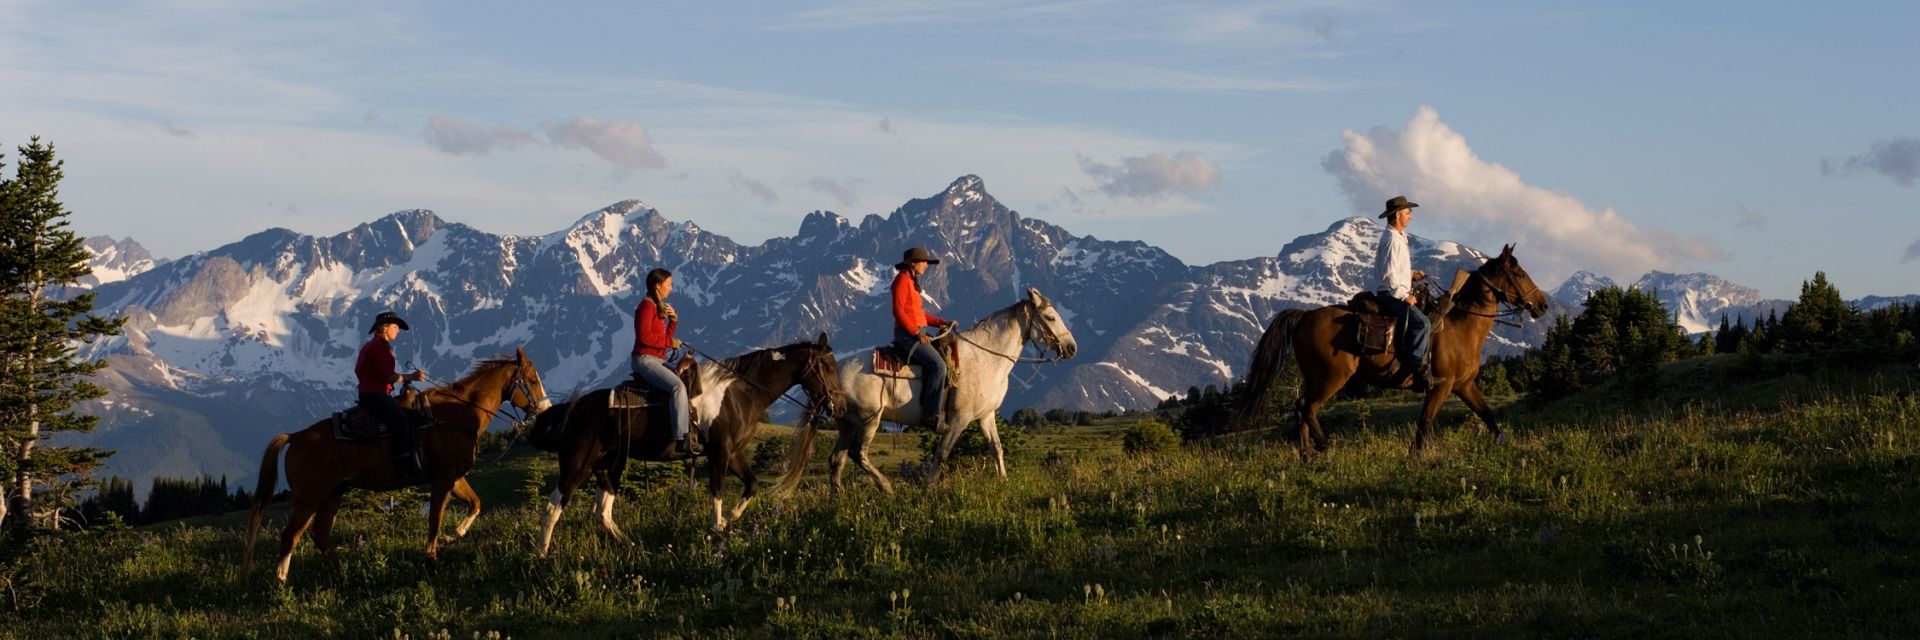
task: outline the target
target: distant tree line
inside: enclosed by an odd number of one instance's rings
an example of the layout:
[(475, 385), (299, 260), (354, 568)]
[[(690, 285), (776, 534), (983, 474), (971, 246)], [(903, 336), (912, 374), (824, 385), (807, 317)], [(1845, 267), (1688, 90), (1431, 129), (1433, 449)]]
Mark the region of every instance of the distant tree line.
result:
[(144, 502), (136, 502), (134, 485), (130, 480), (116, 476), (98, 482), (95, 494), (80, 503), (81, 526), (90, 527), (121, 523), (132, 527), (203, 515), (212, 515), (250, 507), (253, 497), (252, 493), (243, 487), (230, 489), (225, 475), (218, 478), (204, 475), (194, 479), (155, 477)]
[(1864, 312), (1849, 306), (1823, 272), (1803, 282), (1799, 298), (1782, 313), (1770, 312), (1765, 320), (1734, 320), (1723, 315), (1719, 327), (1694, 339), (1669, 320), (1670, 314), (1652, 294), (1634, 289), (1605, 288), (1592, 292), (1579, 316), (1558, 318), (1542, 345), (1521, 356), (1492, 360), (1482, 367), (1480, 382), (1489, 394), (1525, 393), (1537, 400), (1554, 400), (1614, 379), (1629, 398), (1647, 399), (1658, 389), (1661, 365), (1683, 359), (1718, 354), (1744, 354), (1743, 368), (1756, 376), (1777, 373), (1776, 369), (1838, 364), (1869, 365), (1914, 361), (1920, 352), (1913, 337), (1920, 334), (1920, 308), (1900, 302)]

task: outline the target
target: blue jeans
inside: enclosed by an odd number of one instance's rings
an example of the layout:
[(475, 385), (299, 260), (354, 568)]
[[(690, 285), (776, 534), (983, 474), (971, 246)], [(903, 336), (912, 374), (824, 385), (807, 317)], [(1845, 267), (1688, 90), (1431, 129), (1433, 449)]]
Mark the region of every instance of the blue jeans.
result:
[(909, 333), (896, 328), (893, 346), (907, 354), (910, 363), (921, 367), (922, 388), (921, 409), (923, 420), (942, 414), (947, 386), (948, 369), (944, 360), (932, 345), (919, 343), (917, 334)]
[(1398, 340), (1399, 346), (1397, 356), (1410, 367), (1417, 368), (1425, 362), (1430, 346), (1430, 324), (1427, 315), (1404, 300), (1391, 298), (1391, 292), (1377, 292), (1376, 298), (1380, 300), (1383, 313), (1403, 317), (1405, 331), (1402, 339)]
[(672, 398), (669, 403), (669, 412), (672, 418), (673, 439), (683, 438), (689, 433), (690, 417), (690, 410), (687, 392), (682, 382), (666, 364), (664, 360), (650, 355), (638, 355), (630, 357), (630, 365), (633, 375), (653, 388), (664, 391), (671, 391)]

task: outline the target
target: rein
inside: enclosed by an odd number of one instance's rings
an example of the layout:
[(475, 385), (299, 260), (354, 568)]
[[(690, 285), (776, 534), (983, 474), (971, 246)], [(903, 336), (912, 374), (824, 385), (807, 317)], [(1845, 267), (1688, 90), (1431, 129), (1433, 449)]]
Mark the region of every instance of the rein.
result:
[[(514, 391), (521, 391), (529, 400), (529, 406), (536, 406), (543, 400), (549, 399), (544, 396), (538, 398), (534, 397), (530, 386), (516, 363), (513, 376), (503, 394), (503, 401), (509, 401)], [(494, 418), (505, 419), (513, 423), (513, 427), (517, 432), (521, 424), (527, 421), (528, 417), (525, 408), (509, 403), (521, 416), (513, 419), (498, 409), (486, 407), (458, 396), (453, 396), (454, 401), (480, 410), (489, 414)], [(425, 379), (439, 388), (446, 388), (459, 381), (450, 381), (429, 375)], [(422, 390), (421, 397), (423, 403), (427, 401), (426, 393), (432, 390)], [(410, 360), (405, 366), (410, 369), (417, 369)]]
[[(953, 332), (957, 338), (987, 353), (1006, 359), (1015, 364), (1039, 364), (1056, 363), (1060, 361), (1058, 339), (1050, 334), (1042, 338), (1026, 337), (1027, 330), (1023, 327), (1023, 338), (1022, 345), (1035, 344), (1039, 347), (1043, 353), (1050, 350), (1054, 355), (1046, 358), (1030, 358), (1023, 355), (1009, 355), (987, 347), (967, 337), (964, 332)], [(1032, 306), (1028, 305), (1023, 312), (1028, 325), (1032, 326)]]
[[(1501, 305), (1505, 305), (1504, 309), (1491, 313), (1483, 313), (1462, 306), (1459, 310), (1469, 315), (1492, 319), (1494, 322), (1516, 328), (1521, 327), (1519, 323), (1506, 320), (1504, 318), (1521, 315), (1525, 309), (1512, 303), (1509, 299), (1518, 300), (1524, 300), (1525, 296), (1538, 291), (1537, 284), (1527, 293), (1517, 296), (1513, 296), (1494, 284), (1476, 269), (1472, 276), (1478, 278), (1491, 293), (1497, 308)], [(1423, 285), (1431, 292), (1433, 288), (1431, 283), (1423, 281)]]

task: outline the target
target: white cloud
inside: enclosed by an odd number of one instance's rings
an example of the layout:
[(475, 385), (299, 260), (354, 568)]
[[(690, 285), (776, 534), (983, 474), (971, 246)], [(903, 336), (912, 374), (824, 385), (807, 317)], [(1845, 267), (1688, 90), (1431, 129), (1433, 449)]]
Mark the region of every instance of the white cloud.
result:
[(1125, 197), (1140, 200), (1160, 200), (1176, 195), (1201, 195), (1219, 186), (1221, 179), (1220, 168), (1202, 153), (1191, 151), (1181, 151), (1171, 156), (1156, 152), (1145, 156), (1123, 157), (1118, 165), (1107, 165), (1082, 157), (1080, 161), (1084, 172), (1096, 180), (1100, 192), (1113, 197)]
[(548, 126), (545, 133), (555, 145), (586, 148), (602, 158), (619, 165), (634, 169), (660, 169), (666, 167), (666, 160), (653, 146), (646, 128), (638, 122), (622, 120), (602, 120), (592, 117), (575, 117), (564, 122)]
[(450, 116), (433, 115), (424, 126), (424, 135), (430, 147), (443, 152), (459, 155), (485, 155), (497, 147), (511, 148), (534, 142), (534, 138), (530, 133), (513, 126), (501, 124), (481, 124)]
[(1393, 195), (1405, 195), (1422, 205), (1414, 216), (1415, 234), (1455, 239), (1484, 248), (1512, 242), (1537, 281), (1555, 281), (1580, 268), (1621, 279), (1633, 278), (1653, 269), (1673, 270), (1684, 262), (1722, 260), (1721, 252), (1707, 242), (1636, 224), (1607, 207), (1596, 209), (1565, 193), (1525, 183), (1512, 169), (1478, 158), (1463, 136), (1448, 127), (1431, 107), (1422, 107), (1402, 130), (1377, 127), (1365, 133), (1343, 132), (1345, 148), (1326, 155), (1322, 166), (1337, 178), (1357, 213), (1372, 215)]

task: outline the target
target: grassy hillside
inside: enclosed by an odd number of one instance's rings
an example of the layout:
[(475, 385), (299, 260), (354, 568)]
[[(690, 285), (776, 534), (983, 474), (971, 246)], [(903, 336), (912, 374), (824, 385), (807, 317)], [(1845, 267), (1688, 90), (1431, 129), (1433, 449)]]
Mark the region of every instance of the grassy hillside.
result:
[[(546, 560), (534, 556), (538, 494), (554, 463), (527, 454), (484, 465), (475, 482), (490, 505), (471, 535), (447, 548), (437, 570), (422, 561), (423, 520), (414, 500), (385, 511), (380, 500), (359, 500), (337, 529), (347, 567), (336, 577), (304, 543), (287, 587), (273, 586), (267, 566), (239, 571), (240, 519), (230, 516), (147, 530), (92, 532), (41, 545), (19, 560), (0, 587), (0, 635), (24, 638), (77, 637), (491, 637), (1298, 637), (1896, 637), (1920, 627), (1920, 512), (1920, 400), (1912, 375), (1851, 372), (1835, 378), (1792, 376), (1733, 385), (1712, 359), (1669, 370), (1671, 393), (1653, 403), (1625, 406), (1606, 389), (1549, 406), (1509, 406), (1513, 442), (1498, 447), (1451, 404), (1435, 447), (1417, 460), (1406, 451), (1410, 406), (1401, 395), (1339, 405), (1327, 419), (1336, 449), (1326, 458), (1302, 462), (1288, 445), (1257, 436), (1181, 451), (1132, 458), (1119, 453), (1121, 422), (1031, 433), (1003, 481), (974, 463), (930, 487), (901, 481), (899, 496), (882, 496), (863, 480), (833, 497), (819, 469), (791, 500), (757, 503), (730, 533), (709, 534), (706, 493), (683, 477), (652, 481), (615, 511), (639, 546), (618, 549), (577, 501)], [(881, 436), (887, 466), (916, 454), (917, 435)]]

